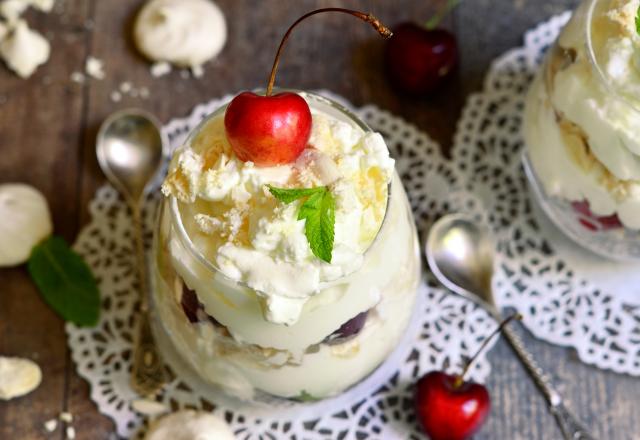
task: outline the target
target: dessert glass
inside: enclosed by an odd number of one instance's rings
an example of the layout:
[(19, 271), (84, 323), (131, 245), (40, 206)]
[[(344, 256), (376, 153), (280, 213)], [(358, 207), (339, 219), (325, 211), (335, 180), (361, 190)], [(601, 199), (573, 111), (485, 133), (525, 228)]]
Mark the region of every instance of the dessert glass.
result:
[(634, 20), (639, 3), (619, 0), (587, 0), (580, 5), (551, 48), (529, 91), (526, 104), (523, 129), (527, 148), (523, 157), (523, 164), (533, 193), (544, 212), (560, 230), (580, 245), (605, 257), (624, 260), (640, 260), (640, 136), (634, 134), (640, 126), (640, 64), (636, 65), (640, 55)]
[[(416, 231), (406, 194), (396, 172), (388, 188), (386, 213), (376, 237), (364, 254), (361, 267), (352, 273), (321, 285), (321, 289), (304, 306), (297, 322), (289, 326), (266, 320), (260, 294), (242, 283), (228, 278), (194, 246), (182, 218), (178, 200), (172, 197), (163, 199), (155, 232), (152, 256), (152, 325), (159, 347), (170, 365), (181, 364), (213, 393), (221, 389), (228, 395), (244, 400), (263, 402), (275, 397), (300, 400), (319, 399), (338, 394), (368, 376), (395, 348), (411, 318), (421, 271), (421, 262)], [(311, 109), (348, 123), (365, 133), (372, 131), (363, 121), (335, 102), (311, 93), (303, 93)], [(222, 107), (206, 118), (190, 135), (185, 144), (190, 144), (211, 123), (224, 115), (226, 107)]]

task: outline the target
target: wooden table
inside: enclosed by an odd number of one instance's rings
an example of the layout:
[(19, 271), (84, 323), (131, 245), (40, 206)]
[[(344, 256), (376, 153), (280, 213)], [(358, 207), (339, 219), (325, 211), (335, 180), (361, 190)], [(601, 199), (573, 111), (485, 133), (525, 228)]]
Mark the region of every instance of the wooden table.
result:
[[(33, 26), (45, 32), (53, 45), (52, 59), (28, 80), (22, 80), (0, 67), (0, 182), (27, 181), (44, 192), (51, 205), (56, 232), (73, 241), (80, 227), (87, 222), (87, 204), (103, 180), (95, 159), (94, 144), (97, 128), (106, 115), (122, 107), (137, 106), (150, 110), (164, 121), (188, 113), (195, 104), (226, 93), (264, 85), (280, 35), (295, 18), (313, 8), (339, 5), (370, 10), (391, 25), (410, 18), (426, 19), (442, 0), (298, 1), (217, 0), (229, 22), (229, 42), (220, 57), (206, 67), (206, 76), (200, 79), (184, 79), (176, 72), (157, 80), (151, 77), (148, 64), (134, 50), (129, 36), (132, 19), (142, 0), (59, 0), (54, 14), (27, 13)], [(368, 27), (339, 15), (318, 16), (300, 27), (287, 47), (277, 84), (306, 89), (328, 88), (350, 99), (356, 105), (373, 103), (413, 122), (447, 148), (450, 144), (464, 98), (479, 89), (490, 61), (505, 50), (521, 44), (523, 32), (538, 22), (576, 4), (577, 0), (467, 0), (444, 24), (456, 32), (461, 50), (461, 67), (456, 79), (430, 99), (406, 99), (391, 91), (381, 71), (381, 42)], [(0, 270), (0, 354), (32, 357), (43, 367), (43, 384), (27, 397), (0, 404), (0, 439), (62, 438), (60, 432), (48, 437), (42, 429), (42, 423), (65, 409), (74, 414), (78, 439), (106, 439), (114, 429), (111, 421), (99, 413), (89, 397), (89, 387), (76, 373), (67, 348), (62, 321), (42, 302), (24, 267)], [(640, 379), (605, 372), (582, 364), (571, 351), (540, 342), (528, 336), (525, 341), (541, 363), (553, 371), (576, 413), (591, 426), (597, 439), (640, 439)], [(477, 439), (558, 439), (559, 433), (539, 394), (504, 342), (500, 342), (490, 355), (493, 369), (488, 385), (493, 395), (493, 414)], [(70, 82), (71, 72), (82, 70), (85, 60), (91, 54), (106, 62), (107, 79), (79, 84)], [(115, 104), (109, 94), (123, 81), (150, 88), (151, 96), (146, 100), (127, 98)]]

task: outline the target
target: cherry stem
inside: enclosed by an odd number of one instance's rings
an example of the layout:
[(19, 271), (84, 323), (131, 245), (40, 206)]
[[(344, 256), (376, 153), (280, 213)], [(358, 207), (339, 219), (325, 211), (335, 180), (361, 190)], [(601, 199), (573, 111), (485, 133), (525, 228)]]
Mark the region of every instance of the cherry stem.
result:
[(373, 15), (354, 10), (339, 8), (322, 8), (310, 12), (297, 19), (288, 29), (282, 39), (277, 51), (269, 78), (268, 84), (266, 92), (266, 96), (271, 96), (274, 85), (276, 73), (283, 48), (293, 29), (302, 21), (309, 17), (320, 13), (329, 12), (337, 12), (349, 14), (371, 24), (379, 34), (386, 38), (390, 38), (392, 35), (392, 31), (383, 24)]
[(439, 10), (436, 14), (429, 19), (425, 24), (425, 27), (430, 30), (435, 28), (439, 25), (443, 18), (449, 14), (453, 8), (454, 8), (463, 0), (448, 0)]
[(454, 388), (460, 387), (464, 382), (464, 378), (467, 374), (471, 366), (477, 358), (483, 351), (492, 339), (498, 334), (502, 332), (505, 326), (515, 319), (520, 320), (522, 319), (522, 315), (518, 313), (515, 313), (510, 316), (502, 321), (494, 332), (488, 337), (484, 340), (480, 347), (473, 356), (466, 364), (461, 374), (457, 376), (453, 384)]

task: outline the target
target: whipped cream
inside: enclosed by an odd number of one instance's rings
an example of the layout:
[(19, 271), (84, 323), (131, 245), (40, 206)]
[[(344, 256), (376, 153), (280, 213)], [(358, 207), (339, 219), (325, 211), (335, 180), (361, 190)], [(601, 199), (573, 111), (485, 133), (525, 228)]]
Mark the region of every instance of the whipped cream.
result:
[[(192, 141), (175, 154), (170, 173), (163, 186), (163, 193), (178, 198), (181, 218), (195, 247), (227, 277), (246, 284), (261, 297), (265, 316), (270, 322), (292, 325), (297, 321), (305, 304), (325, 285), (354, 272), (362, 266), (363, 255), (376, 237), (385, 216), (388, 196), (388, 187), (394, 172), (394, 163), (380, 133), (366, 133), (358, 127), (325, 114), (313, 112), (312, 132), (308, 147), (294, 164), (261, 168), (236, 158), (226, 138), (222, 115), (211, 120)], [(305, 188), (328, 185), (336, 201), (334, 246), (331, 264), (321, 261), (311, 251), (304, 232), (304, 221), (296, 220), (300, 201), (287, 205), (274, 198), (267, 189), (266, 184), (288, 188)]]
[(624, 225), (636, 229), (640, 228), (640, 137), (636, 134), (640, 123), (640, 40), (635, 27), (635, 17), (640, 0), (612, 0), (598, 3), (595, 10), (591, 35), (595, 57), (602, 71), (603, 78), (590, 61), (585, 40), (585, 31), (589, 3), (585, 2), (578, 8), (558, 39), (559, 46), (565, 53), (565, 61), (551, 60), (546, 73), (540, 73), (529, 93), (524, 123), (524, 132), (533, 165), (548, 194), (576, 201), (587, 200), (591, 211), (597, 215), (617, 214)]
[(227, 30), (224, 16), (216, 4), (208, 0), (151, 0), (143, 6), (136, 20), (134, 34), (137, 47), (145, 56), (154, 61), (165, 61), (183, 67), (197, 68), (217, 55), (222, 49), (226, 41)]

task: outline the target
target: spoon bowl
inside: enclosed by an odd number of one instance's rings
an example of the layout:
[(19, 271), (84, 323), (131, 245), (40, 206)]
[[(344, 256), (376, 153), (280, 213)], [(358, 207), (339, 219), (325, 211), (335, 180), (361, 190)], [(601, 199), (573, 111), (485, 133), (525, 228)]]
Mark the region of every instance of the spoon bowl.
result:
[(139, 282), (140, 308), (138, 318), (138, 330), (133, 361), (131, 386), (140, 396), (149, 396), (160, 390), (166, 381), (164, 366), (154, 341), (149, 321), (148, 298), (147, 262), (143, 238), (145, 233), (142, 218), (142, 199), (162, 165), (163, 142), (159, 124), (155, 118), (142, 110), (130, 109), (117, 112), (106, 119), (99, 130), (96, 147), (96, 154), (101, 168), (109, 181), (122, 194), (132, 213), (135, 248)]
[(140, 201), (148, 184), (158, 172), (162, 162), (162, 138), (158, 121), (151, 115), (141, 110), (135, 109), (127, 109), (115, 113), (105, 120), (101, 126), (98, 135), (96, 149), (97, 157), (101, 168), (109, 180), (123, 195), (129, 204), (134, 204)]
[[(496, 306), (492, 291), (491, 283), (493, 271), (494, 241), (491, 232), (488, 227), (466, 216), (459, 214), (451, 214), (441, 218), (431, 227), (425, 248), (428, 263), (433, 273), (442, 284), (455, 293), (471, 300), (483, 307), (498, 321), (502, 320), (501, 314)], [(537, 363), (525, 346), (520, 336), (506, 325), (502, 330), (505, 338), (510, 344), (543, 395), (562, 432), (564, 440), (594, 440), (588, 431), (566, 407), (561, 396), (554, 386), (551, 379)]]
[(436, 277), (446, 287), (456, 293), (480, 304), (493, 313), (495, 310), (495, 303), (492, 292), (491, 285), (494, 255), (494, 246), (491, 231), (485, 226), (461, 214), (453, 214), (441, 218), (431, 227), (426, 244), (425, 253), (430, 267)]

